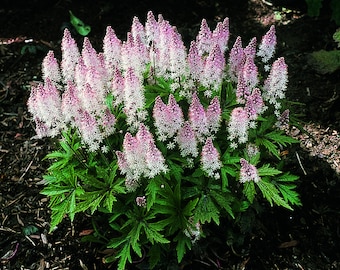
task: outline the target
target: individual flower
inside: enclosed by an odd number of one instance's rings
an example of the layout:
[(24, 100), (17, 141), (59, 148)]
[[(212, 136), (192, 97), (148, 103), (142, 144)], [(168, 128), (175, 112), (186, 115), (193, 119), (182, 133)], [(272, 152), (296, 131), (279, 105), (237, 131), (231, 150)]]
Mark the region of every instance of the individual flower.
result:
[(246, 160), (242, 158), (240, 160), (241, 165), (240, 174), (240, 178), (239, 180), (241, 183), (250, 182), (252, 181), (256, 183), (260, 181), (261, 179), (258, 174), (257, 168)]
[(206, 141), (202, 149), (201, 156), (201, 162), (203, 171), (207, 173), (209, 177), (216, 177), (216, 171), (220, 169), (221, 167), (221, 162), (219, 158), (219, 153), (215, 147), (214, 146), (211, 138), (209, 136)]
[(269, 60), (273, 57), (275, 50), (276, 44), (277, 44), (275, 27), (273, 24), (268, 31), (262, 38), (262, 40), (259, 46), (259, 50), (258, 51), (257, 56), (261, 57), (263, 63), (268, 63)]
[(273, 105), (277, 111), (281, 107), (280, 100), (284, 98), (287, 87), (288, 79), (288, 70), (287, 66), (283, 57), (280, 57), (273, 63), (268, 77), (264, 82), (263, 91), (263, 99)]
[(140, 196), (136, 197), (136, 202), (137, 206), (145, 208), (146, 206), (146, 197), (144, 196)]
[(229, 134), (228, 139), (231, 141), (236, 140), (238, 141), (231, 145), (236, 148), (238, 144), (245, 143), (248, 139), (249, 119), (247, 111), (242, 107), (238, 107), (233, 109), (228, 125), (227, 129)]

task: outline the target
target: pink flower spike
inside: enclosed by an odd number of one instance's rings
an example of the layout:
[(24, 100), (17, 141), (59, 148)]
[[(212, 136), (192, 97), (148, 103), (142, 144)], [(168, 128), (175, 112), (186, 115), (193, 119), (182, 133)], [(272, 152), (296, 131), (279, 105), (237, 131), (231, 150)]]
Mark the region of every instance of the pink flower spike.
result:
[(145, 153), (148, 147), (150, 142), (152, 143), (154, 142), (153, 135), (143, 123), (141, 123), (138, 131), (136, 134), (136, 138), (140, 147), (141, 147), (140, 151)]
[(63, 94), (62, 95), (62, 107), (61, 105), (63, 115), (65, 120), (65, 123), (73, 122), (75, 117), (76, 117), (81, 107), (81, 103), (78, 97), (77, 90), (76, 86), (75, 86), (74, 82), (69, 81), (66, 86), (66, 88)]
[(90, 152), (94, 152), (98, 150), (100, 146), (100, 144), (103, 140), (102, 134), (100, 131), (98, 124), (96, 120), (91, 114), (86, 111), (82, 110), (80, 110), (75, 120), (77, 126), (81, 136), (83, 142), (88, 145)]
[(226, 18), (222, 21), (224, 22), (219, 22), (216, 27), (212, 34), (212, 38), (216, 44), (218, 44), (222, 53), (223, 53), (226, 51), (228, 42), (229, 40), (229, 18)]
[(197, 131), (198, 138), (200, 139), (202, 135), (206, 135), (208, 133), (207, 124), (207, 120), (205, 110), (202, 104), (201, 104), (196, 92), (194, 92), (192, 96), (192, 100), (190, 105), (188, 115), (189, 113), (189, 119), (191, 126), (196, 133)]
[[(238, 107), (234, 109), (233, 109), (230, 120), (228, 124), (228, 130), (229, 134), (228, 139), (232, 141), (233, 140), (237, 139), (239, 144), (247, 142), (248, 138), (249, 119), (247, 111), (242, 107)], [(235, 146), (233, 143), (234, 148), (238, 147), (237, 146), (237, 142)]]
[(197, 142), (196, 140), (194, 131), (191, 126), (189, 122), (185, 122), (183, 126), (178, 132), (177, 137), (176, 139), (179, 146), (181, 156), (186, 157), (184, 156), (192, 155), (193, 157), (197, 157), (198, 153), (197, 146)]
[(149, 178), (152, 178), (162, 172), (165, 173), (167, 172), (167, 167), (165, 163), (165, 160), (160, 150), (158, 149), (153, 141), (149, 141), (146, 153), (146, 164), (149, 170), (146, 174)]
[(202, 58), (199, 54), (196, 42), (194, 41), (192, 41), (190, 46), (189, 53), (187, 59), (189, 66), (191, 75), (194, 80), (199, 81), (202, 75), (204, 67), (204, 62)]
[(103, 40), (103, 51), (106, 69), (109, 71), (111, 70), (113, 71), (116, 67), (120, 65), (121, 57), (121, 49), (122, 43), (120, 39), (116, 36), (115, 31), (110, 27), (112, 26), (107, 26), (105, 36)]
[(115, 117), (110, 111), (111, 110), (107, 109), (102, 113), (101, 117), (101, 121), (100, 124), (103, 130), (102, 131), (103, 135), (106, 137), (114, 133), (115, 129), (116, 118)]
[(255, 88), (251, 94), (247, 99), (245, 107), (246, 112), (247, 111), (249, 119), (251, 120), (255, 120), (259, 114), (260, 114), (263, 112), (265, 104), (264, 103), (262, 97), (261, 92), (259, 88)]
[(74, 80), (74, 73), (75, 67), (78, 62), (80, 55), (78, 47), (75, 41), (71, 36), (71, 35), (70, 31), (66, 28), (65, 27), (64, 33), (61, 44), (62, 57), (61, 66), (62, 75), (63, 75), (65, 82)]
[(245, 104), (246, 100), (250, 94), (251, 92), (249, 85), (247, 85), (244, 79), (243, 74), (240, 74), (238, 80), (237, 84), (236, 93), (237, 102), (240, 104)]
[(98, 57), (97, 53), (93, 47), (88, 37), (85, 37), (83, 42), (83, 46), (81, 54), (82, 56), (82, 58), (86, 67), (90, 68), (91, 67), (95, 69), (97, 69), (101, 66)]
[(250, 89), (254, 88), (258, 83), (258, 69), (254, 62), (254, 58), (247, 56), (245, 62), (244, 67), (243, 65), (243, 70), (242, 74), (245, 82), (247, 86), (249, 86)]
[(205, 53), (209, 53), (213, 44), (212, 43), (212, 33), (207, 23), (206, 19), (201, 20), (201, 24), (199, 32), (196, 38), (197, 47), (198, 49), (199, 55), (204, 55)]
[(276, 36), (275, 26), (273, 24), (268, 31), (262, 38), (257, 55), (262, 58), (262, 62), (265, 63), (267, 63), (273, 56), (275, 52), (275, 48), (277, 43)]
[(54, 56), (54, 52), (50, 50), (46, 56), (43, 60), (42, 65), (42, 70), (43, 78), (45, 81), (47, 77), (48, 78), (55, 83), (57, 83), (61, 81), (61, 75), (59, 65), (57, 60)]
[(229, 62), (229, 75), (234, 82), (237, 82), (239, 76), (243, 68), (243, 67), (245, 60), (245, 55), (244, 50), (242, 46), (242, 42), (241, 37), (238, 36), (230, 52), (229, 57), (228, 64)]
[(158, 23), (155, 18), (153, 13), (150, 10), (147, 14), (147, 19), (145, 25), (146, 40), (147, 44), (148, 44), (153, 41), (158, 39), (159, 33), (159, 27)]
[(273, 63), (268, 78), (265, 80), (263, 90), (263, 96), (264, 100), (268, 101), (269, 103), (274, 105), (275, 109), (279, 109), (281, 106), (279, 100), (284, 98), (287, 86), (288, 80), (288, 68), (283, 57), (280, 57)]
[(257, 40), (255, 36), (254, 38), (252, 38), (248, 45), (247, 45), (245, 49), (244, 47), (244, 52), (246, 56), (251, 58), (254, 59), (256, 55), (256, 44)]
[[(124, 137), (123, 143), (123, 147), (124, 151), (126, 154), (127, 155), (131, 153), (133, 153), (137, 151), (138, 148), (139, 150), (139, 143), (137, 139), (128, 132), (127, 132)], [(129, 158), (127, 157), (126, 157), (127, 159)]]
[(146, 40), (145, 31), (144, 26), (140, 23), (139, 18), (135, 16), (134, 18), (133, 16), (133, 20), (131, 28), (131, 34), (135, 41), (138, 36), (140, 36), (139, 37), (144, 44), (145, 44)]
[(183, 113), (181, 108), (177, 102), (176, 101), (175, 97), (171, 94), (170, 93), (167, 107), (168, 113), (167, 117), (170, 124), (170, 128), (168, 132), (169, 133), (169, 137), (173, 137), (180, 127), (183, 125), (184, 119)]
[(220, 48), (216, 43), (212, 49), (206, 59), (206, 62), (204, 68), (203, 75), (202, 84), (207, 87), (212, 87), (213, 90), (218, 90), (222, 82), (224, 75), (225, 63), (225, 59), (223, 54), (220, 49)]
[(116, 105), (116, 106), (122, 103), (124, 99), (124, 79), (119, 69), (116, 67), (114, 70), (112, 81), (112, 93), (114, 97), (114, 105)]
[(214, 146), (211, 138), (207, 138), (205, 144), (202, 149), (201, 158), (202, 169), (207, 173), (209, 177), (216, 177), (216, 170), (220, 169), (222, 164), (221, 164), (219, 152), (217, 150)]
[(120, 151), (116, 151), (117, 160), (118, 166), (121, 171), (122, 174), (126, 174), (128, 170), (128, 166), (127, 161), (125, 157), (125, 154), (124, 153)]
[(256, 183), (260, 181), (261, 179), (258, 174), (257, 168), (246, 160), (242, 158), (240, 160), (241, 165), (240, 174), (240, 182), (242, 183), (254, 181)]
[(206, 112), (207, 124), (210, 132), (216, 133), (220, 127), (221, 117), (221, 111), (219, 99), (216, 95), (211, 101), (208, 107)]
[(124, 111), (127, 116), (127, 123), (133, 128), (137, 128), (139, 125), (139, 121), (145, 120), (138, 116), (138, 112), (142, 110), (144, 106), (145, 101), (144, 94), (143, 95), (144, 90), (143, 86), (139, 78), (135, 75), (135, 71), (131, 68), (128, 68), (125, 75), (124, 90)]

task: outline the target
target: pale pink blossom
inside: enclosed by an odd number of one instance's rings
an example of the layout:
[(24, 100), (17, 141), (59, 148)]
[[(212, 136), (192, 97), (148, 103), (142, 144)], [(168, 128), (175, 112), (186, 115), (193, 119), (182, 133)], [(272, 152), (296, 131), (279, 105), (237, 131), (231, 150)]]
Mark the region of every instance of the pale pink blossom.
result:
[(246, 57), (250, 57), (250, 58), (254, 59), (256, 55), (256, 44), (257, 40), (255, 36), (254, 38), (251, 39), (248, 45), (244, 48), (244, 52), (246, 56)]
[(245, 55), (244, 50), (242, 46), (242, 40), (240, 36), (238, 36), (229, 54), (229, 58), (228, 62), (229, 68), (229, 75), (231, 79), (235, 82), (237, 82), (239, 76), (243, 69), (244, 64), (245, 60)]
[(261, 92), (259, 88), (255, 88), (251, 94), (247, 98), (245, 106), (245, 110), (247, 111), (249, 119), (251, 120), (255, 120), (258, 116), (259, 115), (264, 111), (264, 107), (265, 105), (262, 98)]
[(268, 31), (262, 38), (257, 55), (260, 57), (261, 57), (263, 63), (268, 63), (269, 60), (274, 56), (276, 44), (277, 44), (275, 27), (273, 24)]
[(61, 65), (61, 69), (63, 77), (65, 82), (74, 80), (74, 72), (76, 64), (77, 64), (80, 57), (80, 53), (77, 45), (75, 41), (72, 37), (70, 31), (66, 28), (65, 27), (64, 33), (61, 44), (62, 58)]
[(249, 119), (247, 111), (242, 107), (238, 107), (234, 109), (233, 109), (228, 125), (227, 129), (229, 134), (228, 139), (232, 141), (237, 139), (236, 145), (247, 142), (248, 140)]
[(222, 21), (224, 22), (218, 22), (212, 34), (212, 38), (215, 44), (218, 44), (222, 53), (223, 53), (226, 51), (228, 42), (229, 40), (229, 18), (226, 18)]
[(220, 49), (219, 45), (215, 44), (212, 48), (207, 57), (206, 60), (203, 72), (203, 77), (201, 80), (202, 85), (206, 87), (211, 88), (214, 90), (218, 90), (220, 88), (223, 78), (224, 78), (225, 60), (224, 56)]
[(157, 40), (159, 35), (159, 25), (155, 18), (153, 13), (150, 10), (147, 14), (147, 19), (145, 23), (145, 27), (146, 41), (147, 44), (150, 44), (150, 42), (154, 42), (154, 40)]
[(105, 66), (107, 71), (112, 74), (117, 67), (120, 67), (121, 57), (121, 49), (122, 43), (120, 39), (116, 36), (115, 32), (110, 25), (106, 29), (106, 33), (104, 38), (103, 41), (103, 53), (105, 61)]
[(54, 55), (54, 53), (53, 51), (49, 51), (46, 56), (43, 60), (42, 65), (42, 74), (43, 80), (46, 80), (48, 77), (52, 82), (56, 83), (59, 83), (61, 80), (61, 74), (58, 62)]
[(211, 101), (206, 111), (206, 115), (208, 130), (209, 128), (210, 133), (215, 133), (219, 130), (221, 121), (221, 113), (222, 113), (219, 100), (217, 96), (215, 96)]
[(198, 34), (196, 38), (197, 47), (198, 49), (199, 55), (203, 56), (205, 54), (209, 53), (213, 44), (212, 43), (212, 33), (210, 29), (206, 20), (207, 19), (202, 19), (200, 29)]
[(260, 181), (261, 179), (258, 174), (257, 168), (246, 160), (242, 158), (240, 160), (241, 165), (240, 174), (240, 179), (239, 179), (241, 183), (250, 182), (252, 181), (256, 183)]
[(204, 108), (202, 104), (201, 104), (196, 92), (194, 92), (192, 96), (191, 105), (190, 103), (188, 115), (189, 115), (189, 120), (192, 128), (195, 132), (197, 136), (197, 137), (200, 141), (204, 135), (208, 134), (207, 122), (206, 113)]
[(280, 57), (273, 63), (269, 74), (267, 79), (265, 80), (263, 90), (263, 96), (264, 100), (269, 102), (269, 103), (274, 105), (275, 109), (278, 109), (282, 106), (279, 100), (284, 98), (287, 87), (288, 79), (288, 70), (287, 66), (283, 57)]
[(75, 122), (78, 129), (80, 133), (82, 140), (82, 142), (88, 146), (89, 147), (89, 151), (94, 152), (98, 150), (102, 141), (103, 141), (103, 137), (95, 117), (88, 112), (84, 110), (80, 110), (75, 118)]
[(163, 141), (174, 136), (183, 124), (184, 120), (182, 110), (171, 93), (169, 96), (168, 105), (164, 104), (160, 96), (156, 97), (154, 106), (153, 111), (153, 115), (155, 127), (157, 128), (157, 132), (159, 140)]
[(243, 74), (240, 74), (238, 78), (236, 92), (236, 99), (237, 103), (241, 104), (245, 104), (246, 101), (251, 92), (250, 86), (247, 84), (244, 78)]
[(190, 46), (188, 55), (187, 59), (191, 75), (192, 78), (196, 81), (200, 81), (201, 78), (203, 73), (204, 67), (204, 62), (201, 55), (199, 54), (196, 42), (194, 41), (192, 41)]
[(136, 198), (136, 204), (140, 207), (141, 207), (145, 208), (146, 206), (146, 197), (144, 196), (139, 196), (137, 197)]
[(139, 112), (143, 110), (145, 101), (144, 92), (144, 88), (140, 79), (136, 76), (135, 71), (130, 67), (126, 72), (125, 76), (124, 89), (124, 111), (127, 116), (127, 121), (128, 125), (134, 129), (138, 127), (140, 122), (144, 120), (144, 119), (140, 117)]
[(211, 138), (207, 138), (207, 139), (202, 149), (201, 156), (201, 162), (203, 171), (207, 173), (209, 177), (216, 177), (216, 171), (220, 169), (222, 165), (222, 164), (220, 160), (219, 152), (217, 150), (214, 146)]
[(258, 77), (258, 71), (257, 67), (254, 62), (254, 58), (248, 57), (247, 55), (243, 68), (242, 75), (246, 84), (248, 85), (250, 89), (252, 89), (257, 85), (259, 80)]
[(71, 126), (74, 122), (74, 118), (78, 113), (81, 108), (81, 102), (78, 97), (78, 91), (74, 82), (70, 81), (68, 81), (67, 85), (66, 85), (64, 93), (62, 95), (62, 103), (61, 107), (63, 116), (64, 118), (65, 124), (71, 122)]
[(188, 121), (186, 121), (183, 126), (178, 132), (176, 139), (177, 142), (179, 147), (181, 156), (185, 157), (186, 156), (190, 155), (196, 158), (198, 154), (197, 143), (194, 130), (193, 130)]

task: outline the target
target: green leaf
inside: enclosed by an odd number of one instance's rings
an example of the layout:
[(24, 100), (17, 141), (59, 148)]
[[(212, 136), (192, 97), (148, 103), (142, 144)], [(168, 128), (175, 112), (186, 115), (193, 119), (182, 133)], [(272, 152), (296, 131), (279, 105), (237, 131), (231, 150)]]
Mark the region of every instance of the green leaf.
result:
[(202, 195), (199, 201), (195, 210), (195, 221), (199, 221), (203, 224), (206, 222), (210, 223), (212, 219), (218, 226), (219, 224), (219, 214), (220, 214), (218, 209), (212, 200), (209, 195)]
[(235, 218), (233, 211), (231, 207), (231, 203), (232, 203), (234, 199), (229, 192), (225, 192), (223, 193), (213, 190), (210, 191), (211, 196), (216, 203), (221, 207), (233, 218)]
[(145, 233), (148, 239), (151, 242), (152, 246), (155, 242), (159, 243), (164, 244), (170, 243), (170, 241), (163, 236), (163, 235), (158, 232), (160, 230), (159, 226), (156, 225), (158, 224), (148, 223), (147, 225), (143, 226)]
[(251, 203), (253, 203), (256, 193), (255, 186), (253, 181), (249, 182), (245, 182), (244, 184), (243, 193), (249, 201)]
[(256, 183), (259, 188), (264, 196), (270, 204), (272, 207), (274, 202), (277, 206), (282, 206), (290, 210), (293, 210), (289, 204), (279, 195), (279, 191), (275, 186), (275, 185), (269, 182), (265, 179), (262, 179), (262, 180)]
[(70, 22), (79, 34), (83, 36), (87, 36), (91, 30), (91, 27), (87, 25), (84, 24), (83, 21), (78, 18), (70, 11), (69, 10), (70, 18)]
[(272, 176), (277, 175), (282, 173), (281, 171), (275, 168), (270, 167), (269, 163), (262, 166), (263, 167), (258, 168), (258, 173), (260, 177), (267, 176)]
[(176, 249), (177, 253), (177, 258), (179, 264), (182, 260), (188, 248), (190, 251), (191, 247), (191, 241), (184, 233), (180, 232), (179, 232), (177, 236), (175, 237), (174, 241), (178, 242), (177, 243)]

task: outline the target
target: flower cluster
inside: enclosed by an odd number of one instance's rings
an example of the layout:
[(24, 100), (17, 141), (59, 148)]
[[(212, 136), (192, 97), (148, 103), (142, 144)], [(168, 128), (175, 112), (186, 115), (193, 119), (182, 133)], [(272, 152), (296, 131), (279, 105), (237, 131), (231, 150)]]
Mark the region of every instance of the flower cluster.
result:
[[(202, 237), (203, 225), (212, 220), (219, 225), (219, 216), (226, 215), (235, 218), (234, 213), (243, 213), (245, 209), (231, 209), (251, 205), (259, 189), (270, 203), (274, 202), (290, 209), (290, 204), (299, 204), (298, 197), (291, 189), (292, 178), (288, 176), (272, 184), (270, 177), (282, 173), (261, 160), (263, 151), (267, 161), (272, 157), (279, 157), (279, 147), (293, 142), (281, 130), (288, 125), (290, 111), (282, 107), (288, 80), (287, 66), (283, 57), (274, 60), (276, 37), (273, 25), (259, 43), (255, 37), (244, 47), (239, 36), (228, 51), (229, 21), (227, 17), (211, 31), (206, 20), (202, 20), (198, 34), (187, 50), (178, 30), (159, 14), (157, 20), (153, 13), (149, 12), (144, 26), (136, 16), (124, 41), (119, 39), (112, 28), (108, 25), (103, 41), (102, 53), (96, 51), (86, 36), (80, 50), (69, 30), (65, 29), (61, 44), (62, 58), (58, 61), (51, 50), (42, 62), (42, 76), (43, 82), (33, 87), (28, 102), (28, 108), (36, 124), (37, 138), (63, 136), (62, 151), (48, 156), (58, 160), (50, 169), (51, 174), (60, 178), (58, 170), (67, 171), (64, 177), (70, 177), (73, 181), (61, 181), (60, 191), (54, 192), (53, 187), (46, 189), (44, 194), (50, 195), (54, 213), (51, 224), (56, 225), (66, 213), (72, 218), (76, 212), (89, 209), (93, 212), (99, 207), (104, 208), (110, 213), (116, 212), (110, 221), (124, 236), (112, 246), (121, 248), (118, 257), (122, 262), (119, 269), (124, 269), (126, 260), (132, 256), (123, 253), (132, 250), (141, 256), (141, 247), (138, 241), (162, 244), (168, 243), (167, 237), (178, 243), (176, 249), (180, 257), (189, 243), (182, 237), (190, 237), (193, 243)], [(288, 179), (289, 188), (283, 187), (284, 179)], [(126, 222), (115, 221), (127, 218)], [(246, 196), (250, 204), (244, 202)], [(155, 259), (159, 255), (148, 256)]]

